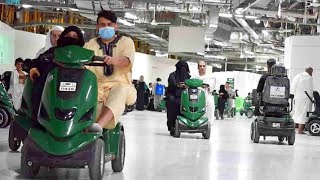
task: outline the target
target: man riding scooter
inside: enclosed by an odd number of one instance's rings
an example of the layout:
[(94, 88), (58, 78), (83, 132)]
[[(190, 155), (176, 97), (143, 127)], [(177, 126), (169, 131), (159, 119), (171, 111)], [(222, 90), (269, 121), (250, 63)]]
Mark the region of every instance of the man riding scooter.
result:
[(198, 64), (198, 69), (199, 75), (194, 77), (197, 79), (203, 80), (203, 83), (207, 85), (201, 87), (205, 90), (206, 94), (206, 112), (207, 116), (212, 123), (215, 117), (214, 115), (215, 107), (214, 97), (212, 95), (213, 90), (214, 90), (216, 85), (216, 81), (215, 77), (208, 75), (206, 75), (206, 62), (202, 61), (199, 61)]
[[(272, 66), (276, 64), (276, 60), (272, 59), (269, 59), (267, 62), (267, 73), (262, 76), (261, 77), (258, 84), (257, 89), (257, 93), (262, 93), (267, 77), (271, 75), (271, 70)], [(258, 105), (256, 103), (254, 112), (255, 116), (258, 116), (260, 114), (259, 111)]]
[(119, 36), (114, 33), (118, 27), (116, 14), (111, 11), (102, 10), (102, 11), (98, 13), (97, 22), (97, 30), (99, 37), (91, 39), (84, 47), (90, 50), (93, 50), (96, 56), (104, 56), (104, 61), (108, 66), (104, 67), (92, 66), (87, 68), (90, 70), (97, 76), (98, 84), (98, 99), (99, 103), (98, 108), (100, 113), (98, 115), (97, 123), (101, 128), (111, 129), (115, 128), (119, 119), (125, 110), (125, 105), (132, 105), (136, 100), (137, 93), (132, 83), (132, 70), (135, 52), (135, 48), (132, 39), (124, 36)]

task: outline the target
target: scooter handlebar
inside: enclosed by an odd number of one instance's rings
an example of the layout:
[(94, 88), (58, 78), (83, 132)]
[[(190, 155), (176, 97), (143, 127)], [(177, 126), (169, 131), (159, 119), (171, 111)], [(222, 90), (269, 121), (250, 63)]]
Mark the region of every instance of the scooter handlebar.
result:
[(104, 57), (98, 56), (93, 56), (93, 57), (90, 63), (86, 64), (89, 66), (108, 66), (108, 65), (104, 63)]
[(104, 57), (98, 56), (94, 56), (92, 59), (92, 61), (104, 61)]
[(313, 102), (312, 98), (310, 96), (307, 91), (304, 91), (305, 93), (308, 97), (311, 102)]

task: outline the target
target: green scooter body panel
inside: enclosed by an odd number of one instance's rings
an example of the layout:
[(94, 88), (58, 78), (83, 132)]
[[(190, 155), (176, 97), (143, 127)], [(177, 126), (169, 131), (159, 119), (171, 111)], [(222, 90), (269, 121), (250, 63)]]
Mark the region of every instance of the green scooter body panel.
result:
[(110, 153), (118, 157), (118, 153), (119, 151), (118, 146), (119, 148), (120, 132), (121, 132), (123, 127), (122, 127), (121, 123), (118, 123), (116, 127), (113, 129), (112, 130), (104, 129), (103, 134), (104, 139), (105, 143), (106, 154), (108, 154)]
[(80, 73), (83, 79), (76, 84), (76, 88), (80, 88), (75, 93), (66, 91), (61, 92), (59, 88), (61, 87), (61, 82), (59, 83), (59, 74), (63, 72), (64, 69), (60, 70), (56, 68), (50, 72), (43, 91), (38, 120), (50, 133), (56, 137), (61, 138), (66, 138), (74, 135), (78, 133), (87, 127), (91, 126), (95, 122), (96, 118), (96, 113), (98, 98), (97, 84), (97, 80), (95, 74), (89, 70), (83, 70)]
[(182, 116), (178, 116), (178, 120), (183, 123), (188, 127), (191, 128), (195, 128), (193, 129), (197, 128), (208, 121), (208, 118), (206, 117), (201, 117), (198, 119), (196, 120), (198, 121), (192, 121)]
[(71, 154), (91, 143), (102, 136), (102, 133), (78, 133), (73, 136), (72, 137), (59, 139), (60, 138), (54, 138), (52, 135), (45, 131), (38, 129), (33, 128), (29, 130), (29, 135), (39, 147), (46, 152), (52, 155), (57, 156), (66, 156)]
[(32, 116), (32, 102), (31, 98), (32, 96), (33, 84), (32, 80), (28, 77), (26, 80), (23, 92), (21, 106), (19, 110), (18, 109), (18, 114), (20, 114), (28, 117), (29, 118), (33, 117)]

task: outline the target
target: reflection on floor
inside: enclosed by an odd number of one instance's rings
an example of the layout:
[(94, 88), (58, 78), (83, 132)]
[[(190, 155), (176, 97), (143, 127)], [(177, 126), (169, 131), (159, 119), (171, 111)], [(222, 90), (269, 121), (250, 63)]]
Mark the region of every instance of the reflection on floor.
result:
[[(126, 164), (122, 173), (112, 173), (110, 162), (106, 165), (105, 176), (104, 180), (200, 180), (255, 180), (318, 179), (319, 175), (318, 167), (320, 167), (320, 137), (314, 137), (306, 135), (296, 135), (296, 144), (288, 147), (287, 143), (278, 143), (277, 138), (267, 137), (266, 141), (261, 139), (261, 144), (253, 144), (249, 138), (249, 129), (251, 120), (244, 117), (238, 117), (231, 119), (219, 120), (215, 121), (212, 127), (211, 140), (203, 140), (201, 134), (183, 134), (179, 139), (171, 137), (166, 130), (166, 117), (165, 113), (144, 111), (142, 112), (132, 112), (122, 118), (125, 128), (127, 144)], [(15, 153), (9, 152), (7, 143), (8, 129), (0, 129), (0, 180), (23, 179), (19, 174), (20, 164), (20, 153)], [(36, 179), (60, 180), (75, 179), (89, 179), (88, 173), (87, 169), (80, 170), (60, 169), (49, 170), (42, 168)]]

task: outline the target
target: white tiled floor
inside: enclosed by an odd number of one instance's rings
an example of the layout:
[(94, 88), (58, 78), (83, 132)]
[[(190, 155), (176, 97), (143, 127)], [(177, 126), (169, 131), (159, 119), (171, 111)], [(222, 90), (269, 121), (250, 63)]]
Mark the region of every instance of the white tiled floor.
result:
[[(306, 135), (296, 135), (296, 143), (294, 146), (288, 146), (287, 143), (278, 143), (277, 138), (268, 137), (266, 141), (261, 140), (261, 144), (253, 144), (249, 138), (249, 129), (251, 120), (243, 117), (215, 121), (213, 126), (210, 140), (204, 140), (200, 134), (184, 134), (179, 139), (171, 137), (167, 131), (166, 124), (166, 117), (165, 113), (144, 111), (142, 112), (133, 112), (123, 117), (123, 121), (125, 129), (127, 144), (126, 164), (122, 173), (113, 173), (109, 162), (106, 166), (105, 180), (201, 180), (284, 180), (288, 179), (293, 180), (301, 180), (318, 179), (320, 175), (320, 137), (314, 137)], [(20, 153), (15, 153), (9, 152), (7, 143), (8, 129), (0, 129), (0, 180), (19, 179), (24, 179), (19, 175), (20, 163)], [(62, 169), (49, 171), (45, 169), (41, 169), (38, 179), (60, 180), (71, 179), (89, 179), (87, 169), (79, 170)]]

